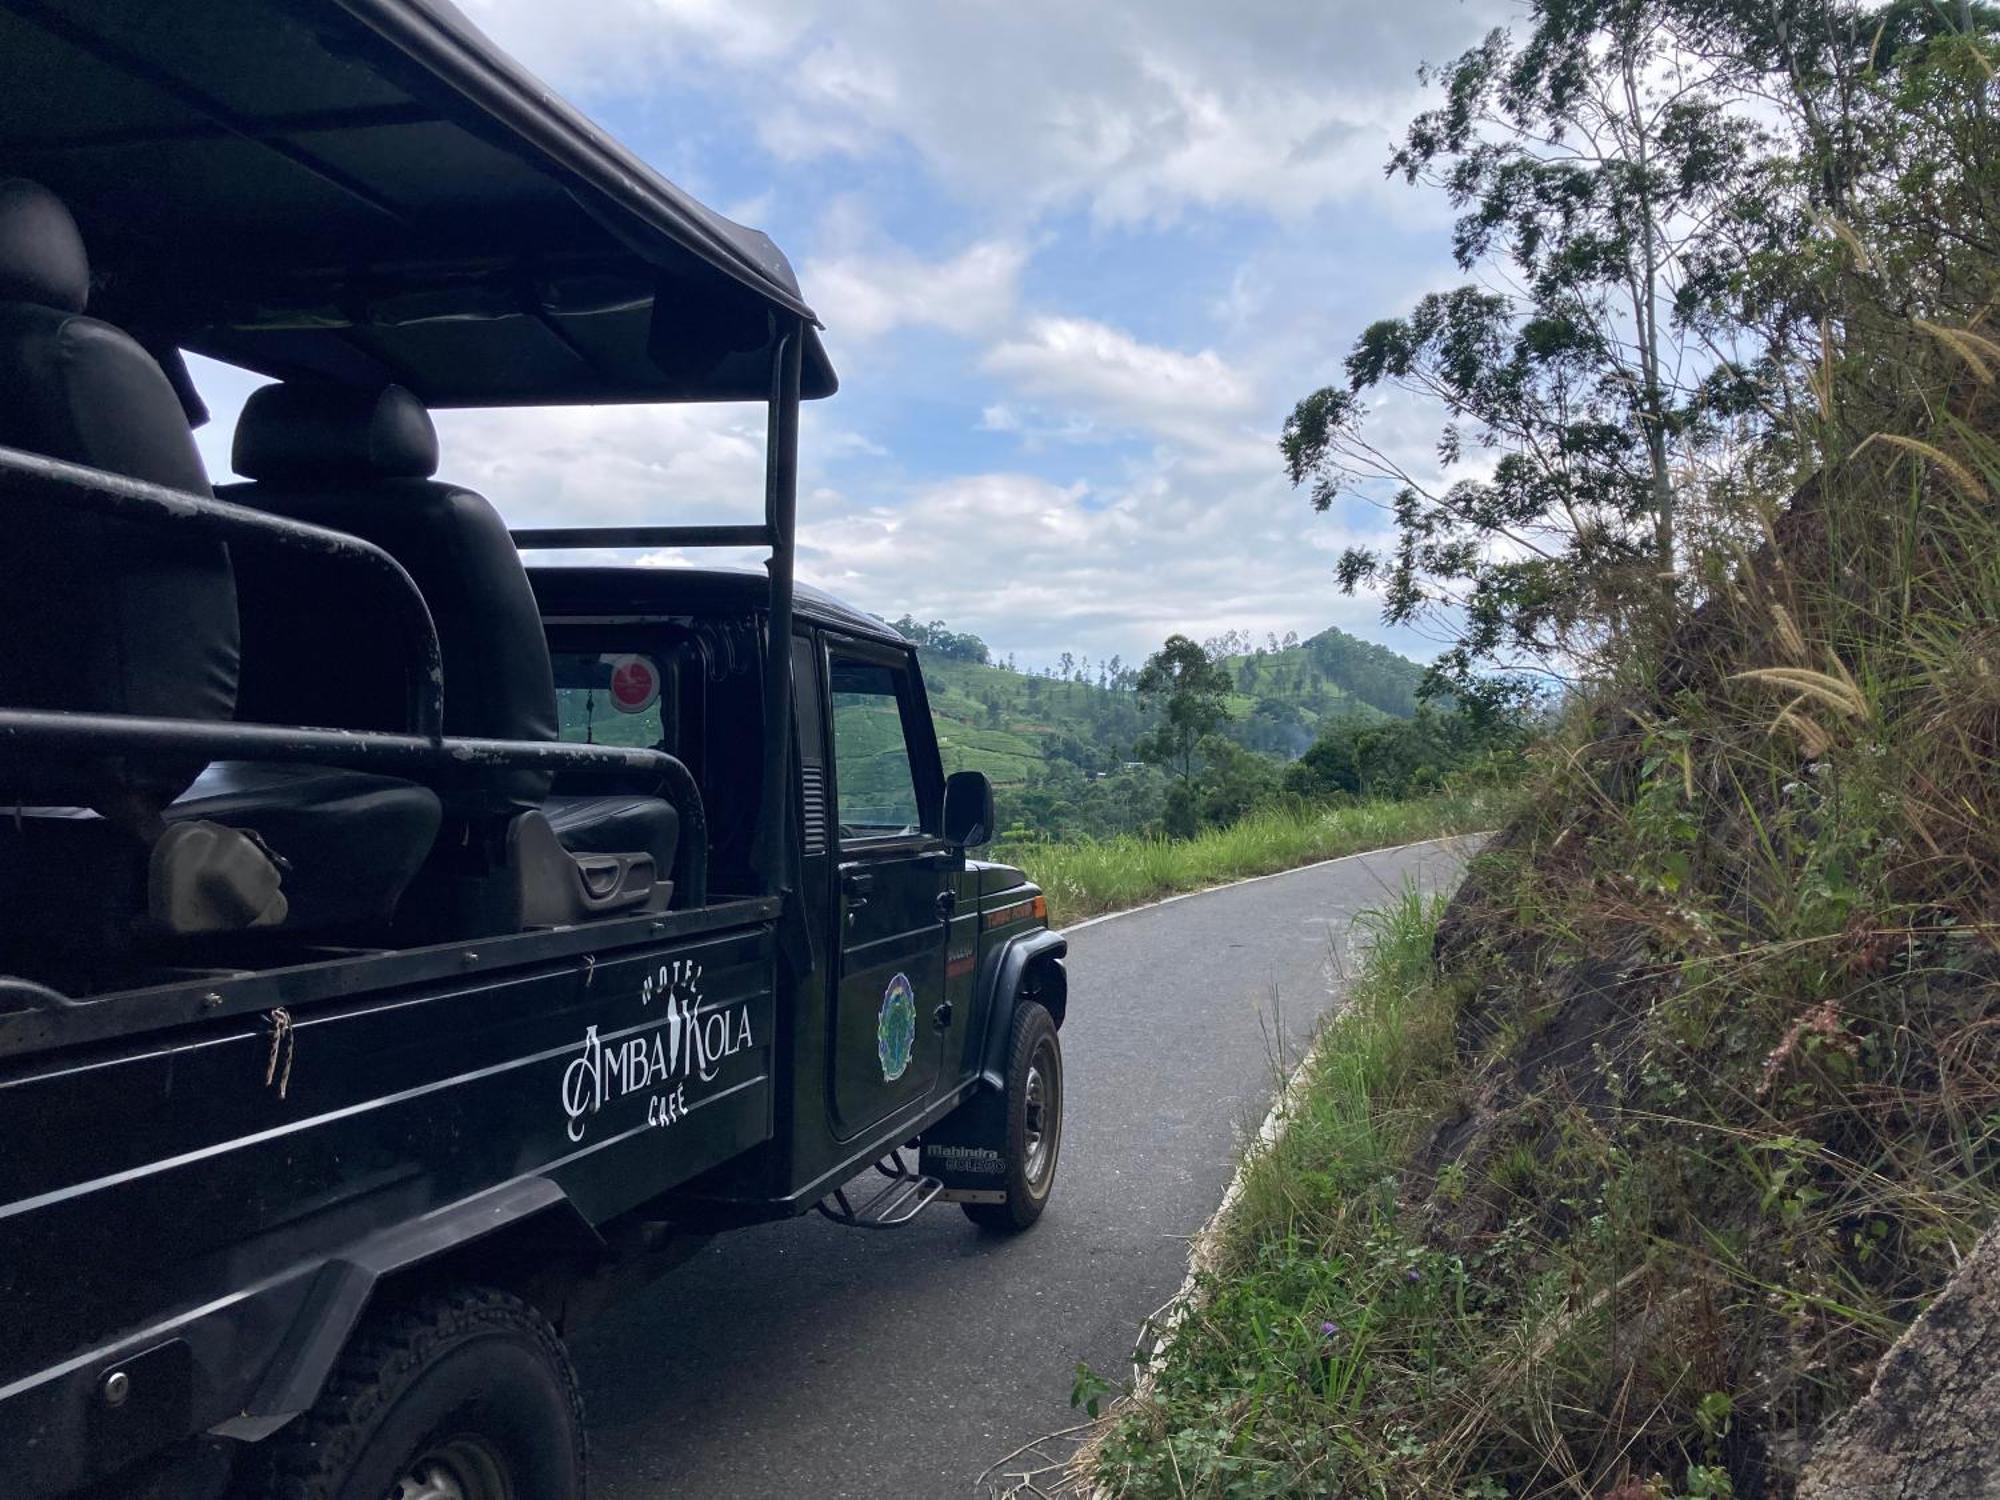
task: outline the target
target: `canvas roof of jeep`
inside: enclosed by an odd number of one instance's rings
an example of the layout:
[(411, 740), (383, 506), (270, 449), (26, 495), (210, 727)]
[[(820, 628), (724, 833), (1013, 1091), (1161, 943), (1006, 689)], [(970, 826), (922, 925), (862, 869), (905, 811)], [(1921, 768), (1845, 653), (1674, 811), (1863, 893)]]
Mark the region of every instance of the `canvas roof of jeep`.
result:
[(800, 394), (827, 396), (837, 383), (789, 264), (771, 240), (700, 205), (567, 105), (441, 0), (206, 0), (197, 21), (185, 8), (90, 0), (56, 9), (13, 0), (0, 13), (0, 54), (9, 56), (10, 95), (0, 102), (0, 162), (58, 192), (80, 221), (96, 272), (91, 311), (134, 330), (164, 355), (181, 346), (281, 379), (404, 384), (433, 406), (692, 400), (769, 400), (778, 325), (808, 320)]

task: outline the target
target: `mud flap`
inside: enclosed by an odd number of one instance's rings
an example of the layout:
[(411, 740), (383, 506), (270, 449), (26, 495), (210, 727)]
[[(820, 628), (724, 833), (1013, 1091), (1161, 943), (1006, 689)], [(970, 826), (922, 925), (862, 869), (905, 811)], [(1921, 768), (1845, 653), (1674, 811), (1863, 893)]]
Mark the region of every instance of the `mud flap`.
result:
[(921, 1136), (920, 1172), (941, 1182), (940, 1200), (964, 1203), (1004, 1203), (1008, 1168), (1006, 1098), (1002, 1091), (988, 1087), (977, 1090), (965, 1103)]

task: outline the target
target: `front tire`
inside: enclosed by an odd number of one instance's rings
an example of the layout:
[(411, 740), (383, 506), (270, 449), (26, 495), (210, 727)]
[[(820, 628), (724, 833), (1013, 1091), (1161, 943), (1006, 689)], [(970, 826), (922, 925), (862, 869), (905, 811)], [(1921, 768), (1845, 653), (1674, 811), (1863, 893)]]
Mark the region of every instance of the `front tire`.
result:
[(247, 1493), (273, 1500), (581, 1500), (586, 1491), (586, 1444), (580, 1396), (567, 1354), (551, 1326), (533, 1307), (499, 1290), (467, 1288), (377, 1312), (355, 1333), (312, 1410), (273, 1436), (258, 1454), (258, 1480)]
[(1052, 1189), (1060, 1150), (1063, 1118), (1063, 1067), (1058, 1032), (1048, 1010), (1036, 1001), (1022, 1001), (1016, 1008), (1011, 1033), (1006, 1080), (1006, 1197), (1002, 1203), (963, 1203), (964, 1214), (983, 1229), (1015, 1234), (1030, 1227), (1042, 1216)]

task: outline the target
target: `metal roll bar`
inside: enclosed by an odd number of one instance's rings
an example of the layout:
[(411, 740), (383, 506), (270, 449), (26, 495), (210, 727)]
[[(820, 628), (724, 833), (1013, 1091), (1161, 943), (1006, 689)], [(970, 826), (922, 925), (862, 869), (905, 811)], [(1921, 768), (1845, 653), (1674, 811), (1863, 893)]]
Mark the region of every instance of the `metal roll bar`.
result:
[(621, 526), (518, 529), (510, 533), (517, 547), (522, 551), (587, 548), (765, 547), (774, 544), (771, 530), (764, 525), (700, 526), (637, 525)]
[[(443, 666), (435, 627), (422, 595), (408, 573), (383, 549), (349, 534), (53, 458), (0, 445), (0, 507), (26, 497), (120, 518), (191, 527), (234, 544), (287, 548), (371, 569), (387, 579), (416, 660), (406, 677), (412, 733), (400, 734), (128, 715), (0, 707), (0, 754), (119, 754), (294, 762), (415, 773), (423, 779), (448, 782), (476, 768), (530, 768), (605, 773), (648, 779), (675, 802), (684, 828), (674, 875), (685, 906), (707, 901), (707, 824), (699, 789), (683, 761), (665, 752), (596, 745), (451, 737), (443, 735)], [(789, 621), (790, 582), (787, 568), (784, 604)], [(790, 652), (781, 652), (785, 676), (789, 679)]]
[(428, 781), (449, 783), (476, 770), (495, 768), (569, 770), (648, 778), (677, 805), (685, 833), (677, 859), (676, 884), (691, 906), (706, 901), (706, 822), (699, 790), (688, 768), (676, 757), (660, 751), (604, 746), (475, 738), (428, 738), (415, 735), (65, 711), (0, 708), (0, 758), (19, 748), (40, 753), (161, 755), (270, 762), (298, 762), (354, 769), (412, 773)]
[(764, 894), (783, 894), (793, 886), (791, 842), (787, 835), (791, 793), (793, 681), (790, 642), (793, 611), (799, 413), (806, 323), (796, 319), (778, 338), (772, 362), (768, 409), (764, 525), (678, 526), (654, 525), (517, 529), (510, 534), (520, 550), (654, 548), (768, 547), (769, 603), (762, 704), (765, 731), (762, 755), (760, 813), (753, 846), (753, 863)]
[(224, 501), (5, 446), (0, 446), (0, 504), (24, 496), (112, 517), (189, 527), (231, 543), (283, 548), (354, 564), (386, 578), (415, 660), (405, 675), (411, 731), (435, 739), (442, 737), (443, 668), (436, 630), (423, 596), (407, 572), (387, 552), (359, 537)]

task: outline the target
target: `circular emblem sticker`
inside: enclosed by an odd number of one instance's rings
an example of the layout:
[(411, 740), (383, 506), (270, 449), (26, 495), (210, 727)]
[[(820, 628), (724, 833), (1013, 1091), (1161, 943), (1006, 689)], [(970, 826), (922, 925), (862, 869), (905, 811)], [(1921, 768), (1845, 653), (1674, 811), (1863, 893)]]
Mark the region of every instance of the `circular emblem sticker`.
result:
[(877, 1040), (880, 1066), (885, 1081), (896, 1081), (906, 1072), (912, 1057), (916, 1032), (916, 1011), (913, 987), (905, 974), (898, 972), (889, 982), (885, 989), (878, 1017)]
[(660, 676), (651, 658), (639, 655), (626, 655), (615, 658), (611, 664), (610, 698), (615, 709), (623, 714), (639, 714), (652, 707), (660, 696)]

